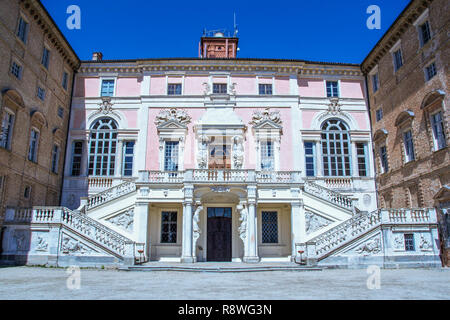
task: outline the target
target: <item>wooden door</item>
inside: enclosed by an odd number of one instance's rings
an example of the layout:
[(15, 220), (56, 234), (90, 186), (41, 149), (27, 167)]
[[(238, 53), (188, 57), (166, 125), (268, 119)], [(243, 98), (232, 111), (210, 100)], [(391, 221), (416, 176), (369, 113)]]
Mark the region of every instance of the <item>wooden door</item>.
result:
[(232, 208), (208, 208), (207, 229), (207, 261), (231, 261), (232, 255), (232, 247), (231, 249), (232, 241), (232, 220), (231, 216)]

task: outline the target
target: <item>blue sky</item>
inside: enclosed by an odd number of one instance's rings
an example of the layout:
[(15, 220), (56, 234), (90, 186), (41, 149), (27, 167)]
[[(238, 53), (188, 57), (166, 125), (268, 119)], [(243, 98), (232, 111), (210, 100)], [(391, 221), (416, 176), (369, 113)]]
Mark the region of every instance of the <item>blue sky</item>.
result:
[[(233, 30), (233, 13), (236, 13), (239, 32), (239, 44), (240, 50), (238, 57), (247, 58), (301, 59), (315, 61), (355, 63), (361, 63), (373, 47), (411, 0), (349, 0), (243, 1), (208, 1), (198, 0), (194, 1), (114, 0), (41, 0), (82, 61), (89, 60), (93, 51), (102, 51), (105, 59), (161, 58), (168, 57), (198, 57), (198, 43), (204, 28), (211, 30), (225, 28)], [(78, 5), (81, 10), (81, 30), (69, 30), (66, 26), (66, 21), (69, 16), (66, 12), (68, 5)], [(369, 5), (378, 5), (381, 10), (381, 30), (370, 30), (365, 26), (369, 15), (365, 11)]]

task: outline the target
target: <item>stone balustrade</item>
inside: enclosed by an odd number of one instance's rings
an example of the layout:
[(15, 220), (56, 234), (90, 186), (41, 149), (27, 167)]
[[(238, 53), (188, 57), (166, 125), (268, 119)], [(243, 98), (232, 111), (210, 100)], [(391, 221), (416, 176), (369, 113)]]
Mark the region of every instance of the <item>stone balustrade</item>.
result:
[(305, 181), (304, 188), (305, 192), (309, 193), (343, 208), (354, 211), (353, 199), (339, 193), (326, 188), (319, 185), (310, 181)]
[(136, 190), (136, 184), (133, 182), (124, 182), (124, 183), (117, 185), (97, 194), (90, 196), (87, 200), (86, 209), (89, 210), (99, 206), (107, 202), (118, 198), (124, 195), (132, 192)]
[(301, 183), (301, 172), (289, 171), (263, 172), (252, 170), (231, 170), (209, 169), (189, 169), (189, 170), (173, 172), (155, 171), (140, 171), (139, 176), (138, 183), (159, 183), (163, 184), (178, 183), (178, 184), (185, 183), (260, 183), (258, 184), (271, 183), (281, 184), (288, 183)]

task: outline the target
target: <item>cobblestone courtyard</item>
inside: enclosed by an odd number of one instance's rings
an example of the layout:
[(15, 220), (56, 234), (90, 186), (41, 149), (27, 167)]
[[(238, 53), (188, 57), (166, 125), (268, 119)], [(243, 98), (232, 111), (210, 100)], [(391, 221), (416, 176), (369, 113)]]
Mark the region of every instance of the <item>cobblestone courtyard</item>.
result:
[(205, 273), (157, 271), (149, 272), (131, 272), (112, 270), (101, 270), (81, 269), (80, 289), (71, 290), (66, 286), (70, 275), (66, 269), (59, 269), (24, 267), (0, 267), (0, 299), (166, 299), (170, 300), (193, 299), (248, 299), (252, 300), (279, 299), (441, 299), (450, 300), (450, 269), (426, 270), (422, 269), (414, 270), (407, 269), (399, 270), (381, 270), (380, 289), (368, 290), (367, 285), (368, 274), (365, 269), (351, 270), (332, 270), (297, 272), (281, 271), (242, 273)]

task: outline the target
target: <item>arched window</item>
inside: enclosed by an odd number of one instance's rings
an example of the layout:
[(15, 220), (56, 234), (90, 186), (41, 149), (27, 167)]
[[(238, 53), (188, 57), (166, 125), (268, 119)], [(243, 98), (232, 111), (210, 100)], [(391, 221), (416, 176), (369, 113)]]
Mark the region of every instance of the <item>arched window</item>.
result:
[(96, 120), (96, 122), (92, 125), (90, 132), (89, 162), (89, 175), (100, 176), (113, 176), (115, 172), (116, 149), (117, 143), (117, 124), (113, 119), (107, 118)]
[(322, 153), (324, 176), (351, 176), (351, 165), (350, 161), (351, 157), (350, 152), (350, 139), (347, 124), (339, 119), (329, 119), (322, 126)]

